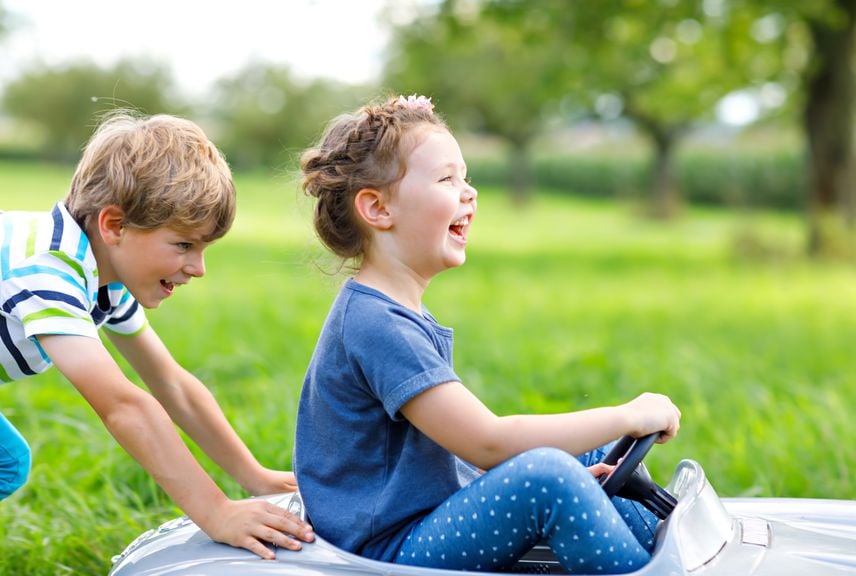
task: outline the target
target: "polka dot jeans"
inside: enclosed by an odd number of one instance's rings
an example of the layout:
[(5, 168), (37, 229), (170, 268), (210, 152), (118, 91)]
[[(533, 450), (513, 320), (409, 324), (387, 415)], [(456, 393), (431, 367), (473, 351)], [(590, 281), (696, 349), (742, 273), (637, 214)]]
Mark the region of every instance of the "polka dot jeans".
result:
[(559, 561), (569, 573), (611, 574), (635, 571), (650, 560), (657, 518), (638, 504), (620, 498), (608, 499), (596, 480), (584, 467), (598, 462), (606, 449), (591, 452), (578, 459), (558, 449), (540, 448), (519, 455), (492, 469), (454, 494), (415, 525), (399, 550), (396, 563), (449, 569), (490, 571), (511, 565), (541, 540), (546, 540)]

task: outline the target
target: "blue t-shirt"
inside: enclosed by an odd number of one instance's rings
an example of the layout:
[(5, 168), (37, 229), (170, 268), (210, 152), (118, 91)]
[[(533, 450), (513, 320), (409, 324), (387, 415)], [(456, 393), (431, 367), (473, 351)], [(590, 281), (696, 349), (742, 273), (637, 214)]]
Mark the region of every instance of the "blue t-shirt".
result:
[(316, 532), (339, 547), (375, 559), (391, 562), (411, 526), (461, 487), (456, 467), (456, 458), (409, 423), (398, 410), (414, 397), (436, 385), (459, 380), (452, 367), (453, 330), (439, 325), (426, 309), (420, 315), (376, 291), (349, 278), (338, 295), (325, 322), (305, 378), (298, 409), (294, 463), (300, 489)]

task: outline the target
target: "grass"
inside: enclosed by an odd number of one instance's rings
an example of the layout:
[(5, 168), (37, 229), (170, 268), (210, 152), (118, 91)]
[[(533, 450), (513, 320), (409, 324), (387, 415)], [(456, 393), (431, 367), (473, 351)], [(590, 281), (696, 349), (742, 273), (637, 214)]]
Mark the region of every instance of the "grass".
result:
[[(563, 411), (623, 402), (646, 390), (668, 393), (683, 410), (682, 430), (677, 440), (654, 449), (648, 459), (654, 478), (665, 484), (679, 460), (688, 456), (701, 462), (720, 495), (856, 498), (851, 470), (856, 469), (856, 453), (845, 448), (856, 433), (850, 407), (856, 404), (856, 270), (846, 264), (812, 264), (799, 257), (803, 229), (799, 217), (769, 213), (744, 214), (692, 209), (676, 224), (640, 220), (631, 206), (541, 195), (526, 210), (509, 205), (499, 190), (482, 191), (466, 265), (434, 279), (425, 300), (438, 320), (456, 329), (456, 368), (468, 386), (498, 413)], [(242, 174), (238, 176), (239, 215), (233, 231), (208, 251), (206, 277), (181, 290), (148, 317), (175, 356), (209, 385), (240, 435), (264, 464), (289, 468), (296, 403), (303, 374), (326, 311), (343, 276), (325, 274), (337, 266), (321, 252), (310, 230), (308, 207), (286, 175)], [(181, 513), (110, 437), (86, 403), (58, 373), (52, 372), (0, 387), (0, 408), (32, 444), (35, 461), (30, 483), (0, 505), (0, 574), (106, 574), (112, 557), (139, 533)], [(41, 210), (63, 197), (71, 171), (65, 168), (0, 163), (0, 207)], [(201, 462), (231, 496), (243, 496), (236, 485), (200, 454)]]

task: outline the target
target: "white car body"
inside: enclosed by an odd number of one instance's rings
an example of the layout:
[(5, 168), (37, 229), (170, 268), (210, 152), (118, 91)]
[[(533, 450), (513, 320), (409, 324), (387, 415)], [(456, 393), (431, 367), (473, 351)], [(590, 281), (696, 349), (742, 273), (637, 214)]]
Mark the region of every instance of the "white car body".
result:
[[(833, 575), (844, 574), (856, 575), (856, 502), (839, 500), (762, 498), (720, 499), (705, 477), (702, 467), (693, 460), (683, 460), (666, 488), (679, 502), (671, 515), (659, 525), (653, 560), (632, 574), (651, 576)], [(374, 561), (346, 552), (319, 538), (298, 552), (278, 549), (276, 561), (265, 561), (248, 551), (213, 542), (185, 517), (170, 521), (141, 535), (115, 558), (110, 576), (268, 575), (367, 576), (394, 575), (405, 576), (472, 575), (484, 573), (431, 569)], [(546, 545), (535, 548), (515, 566), (514, 572), (545, 573), (565, 573)], [(270, 501), (305, 518), (304, 506), (297, 492), (265, 497)]]

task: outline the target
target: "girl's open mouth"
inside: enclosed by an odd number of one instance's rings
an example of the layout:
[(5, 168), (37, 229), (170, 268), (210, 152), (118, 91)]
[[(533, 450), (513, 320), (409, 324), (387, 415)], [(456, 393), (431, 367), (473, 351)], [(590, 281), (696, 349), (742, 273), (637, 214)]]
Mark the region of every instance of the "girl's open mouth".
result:
[(451, 224), (449, 228), (452, 237), (461, 242), (466, 242), (466, 234), (470, 221), (470, 216), (464, 216)]

